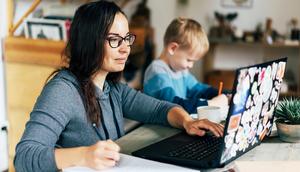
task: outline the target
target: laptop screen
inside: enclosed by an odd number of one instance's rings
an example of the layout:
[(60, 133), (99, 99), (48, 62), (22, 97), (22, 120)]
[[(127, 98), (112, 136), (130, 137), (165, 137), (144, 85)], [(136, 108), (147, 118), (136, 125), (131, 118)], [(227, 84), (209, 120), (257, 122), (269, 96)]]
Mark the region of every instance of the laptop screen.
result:
[(227, 118), (225, 127), (224, 142), (225, 145), (222, 153), (221, 162), (222, 163), (232, 160), (259, 144), (264, 137), (271, 132), (274, 117), (273, 113), (278, 101), (280, 89), (283, 79), (287, 58), (274, 61), (248, 67), (237, 69), (236, 76), (231, 103)]

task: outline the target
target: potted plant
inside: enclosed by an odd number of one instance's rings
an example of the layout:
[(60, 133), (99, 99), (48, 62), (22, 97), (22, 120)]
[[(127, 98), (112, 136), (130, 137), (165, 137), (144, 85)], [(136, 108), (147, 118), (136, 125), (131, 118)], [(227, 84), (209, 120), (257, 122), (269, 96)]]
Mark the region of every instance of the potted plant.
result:
[(279, 137), (282, 141), (291, 142), (300, 142), (300, 99), (291, 98), (289, 99), (284, 99), (283, 101), (279, 102), (277, 107), (276, 108), (275, 113), (275, 117), (277, 118), (275, 122), (277, 127), (277, 130)]

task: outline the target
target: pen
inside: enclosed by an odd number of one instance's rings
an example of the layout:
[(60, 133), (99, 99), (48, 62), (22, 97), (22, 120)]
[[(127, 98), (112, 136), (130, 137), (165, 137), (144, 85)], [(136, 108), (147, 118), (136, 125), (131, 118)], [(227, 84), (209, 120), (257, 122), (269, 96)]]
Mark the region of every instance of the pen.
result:
[[(98, 130), (96, 123), (92, 123), (92, 125), (96, 133), (100, 139), (100, 140), (104, 140), (101, 136), (100, 132)], [(119, 163), (119, 161), (114, 161), (116, 162), (115, 166), (119, 166), (120, 161)]]
[(221, 95), (222, 93), (223, 86), (223, 82), (220, 82), (219, 84), (218, 95)]
[(120, 161), (115, 161), (115, 166), (118, 167), (120, 166)]

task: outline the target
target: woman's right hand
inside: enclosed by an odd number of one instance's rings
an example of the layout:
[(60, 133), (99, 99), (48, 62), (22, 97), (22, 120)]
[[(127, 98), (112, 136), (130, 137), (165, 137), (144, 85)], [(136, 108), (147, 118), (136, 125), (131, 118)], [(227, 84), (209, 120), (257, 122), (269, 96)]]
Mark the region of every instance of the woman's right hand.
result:
[(212, 122), (206, 119), (201, 119), (199, 120), (189, 120), (184, 122), (183, 126), (187, 133), (191, 135), (196, 135), (201, 136), (206, 135), (204, 134), (208, 131), (211, 131), (214, 135), (218, 137), (222, 137), (223, 135), (224, 130), (224, 126), (220, 124)]
[(115, 166), (118, 161), (119, 161), (120, 157), (119, 150), (120, 152), (120, 147), (114, 142), (110, 140), (106, 140), (108, 141), (99, 141), (95, 144), (87, 147), (85, 147), (83, 154), (83, 159), (81, 164), (79, 165), (84, 166), (98, 170), (100, 170)]

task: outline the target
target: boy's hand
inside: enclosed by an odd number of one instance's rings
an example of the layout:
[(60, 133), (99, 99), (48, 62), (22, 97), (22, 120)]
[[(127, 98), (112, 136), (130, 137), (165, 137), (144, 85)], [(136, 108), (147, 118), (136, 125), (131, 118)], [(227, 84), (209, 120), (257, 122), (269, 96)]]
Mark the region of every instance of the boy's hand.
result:
[(205, 134), (207, 130), (212, 132), (215, 136), (220, 137), (224, 136), (223, 135), (224, 127), (223, 125), (212, 122), (206, 119), (202, 119), (200, 120), (193, 120), (187, 121), (184, 123), (184, 127), (187, 133), (191, 135), (196, 135), (201, 136), (205, 135)]
[(226, 96), (228, 100), (228, 104), (229, 104), (232, 98), (232, 94), (226, 94)]

